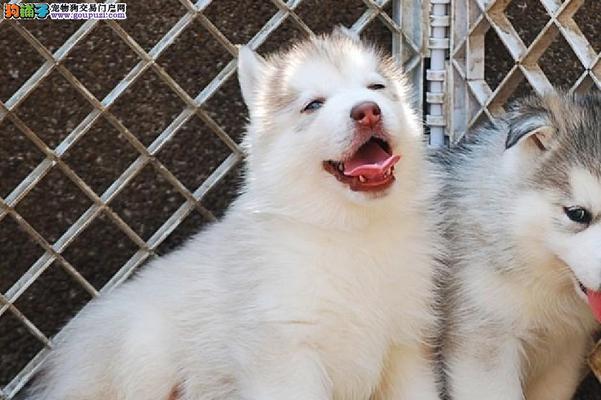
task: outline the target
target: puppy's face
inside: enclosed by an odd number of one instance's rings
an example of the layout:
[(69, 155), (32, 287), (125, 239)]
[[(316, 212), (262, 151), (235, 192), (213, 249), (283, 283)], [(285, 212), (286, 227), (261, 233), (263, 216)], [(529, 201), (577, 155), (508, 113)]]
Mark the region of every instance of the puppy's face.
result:
[(541, 251), (547, 252), (561, 261), (566, 268), (564, 276), (570, 276), (579, 295), (591, 297), (601, 290), (601, 97), (597, 95), (553, 97), (524, 106), (509, 122), (510, 129), (505, 160), (512, 165), (513, 173), (521, 173), (523, 179), (520, 188), (525, 195), (518, 199), (520, 223), (532, 241), (541, 244)]
[[(598, 173), (583, 166), (574, 165), (570, 167), (565, 176), (567, 180), (563, 186), (564, 190), (555, 190), (556, 207), (553, 217), (552, 229), (548, 234), (548, 244), (550, 248), (573, 272), (579, 291), (586, 295), (589, 290), (596, 291), (601, 290), (601, 177)], [(601, 159), (597, 162), (601, 164)]]
[[(241, 86), (251, 115), (251, 125), (249, 131), (249, 174), (265, 187), (296, 194), (319, 193), (322, 200), (344, 199), (353, 203), (365, 203), (377, 197), (384, 197), (392, 192), (399, 172), (412, 156), (421, 131), (407, 101), (403, 79), (395, 64), (355, 38), (338, 32), (302, 43), (288, 52), (271, 57), (267, 62), (259, 61), (255, 55), (247, 51), (241, 54), (240, 73)], [(248, 64), (254, 64), (258, 74), (249, 80)]]

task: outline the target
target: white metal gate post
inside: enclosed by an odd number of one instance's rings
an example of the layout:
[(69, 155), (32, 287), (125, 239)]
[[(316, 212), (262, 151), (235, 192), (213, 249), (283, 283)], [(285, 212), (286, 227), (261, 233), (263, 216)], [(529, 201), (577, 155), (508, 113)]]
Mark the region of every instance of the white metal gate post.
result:
[(450, 18), (448, 14), (448, 5), (451, 0), (430, 0), (432, 5), (431, 10), (431, 31), (428, 46), (430, 50), (430, 67), (427, 72), (428, 90), (426, 95), (427, 107), (426, 123), (429, 128), (430, 134), (430, 145), (433, 147), (442, 147), (445, 143), (445, 136), (446, 120), (444, 111), (445, 95), (445, 89), (447, 62), (447, 56), (449, 49), (449, 40), (447, 36), (447, 31), (450, 25)]

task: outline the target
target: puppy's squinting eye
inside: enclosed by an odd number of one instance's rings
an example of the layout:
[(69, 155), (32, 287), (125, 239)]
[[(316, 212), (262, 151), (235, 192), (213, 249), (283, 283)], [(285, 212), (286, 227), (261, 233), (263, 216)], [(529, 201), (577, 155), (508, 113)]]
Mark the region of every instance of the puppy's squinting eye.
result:
[(318, 110), (323, 105), (325, 100), (323, 99), (315, 99), (310, 102), (303, 108), (301, 112), (312, 112)]
[(367, 86), (369, 90), (378, 90), (385, 89), (386, 86), (383, 84), (378, 83), (374, 83)]
[(567, 217), (571, 220), (578, 223), (583, 224), (588, 224), (592, 221), (592, 216), (589, 211), (581, 207), (575, 206), (571, 207), (564, 207), (564, 211)]

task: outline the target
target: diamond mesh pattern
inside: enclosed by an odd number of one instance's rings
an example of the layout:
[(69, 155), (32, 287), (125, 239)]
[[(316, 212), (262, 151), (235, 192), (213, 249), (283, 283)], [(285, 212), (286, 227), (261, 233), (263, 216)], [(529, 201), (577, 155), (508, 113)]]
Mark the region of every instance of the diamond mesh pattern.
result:
[[(12, 399), (27, 383), (43, 362), (53, 341), (18, 305), (25, 300), (24, 295), (52, 265), (57, 265), (77, 283), (87, 296), (94, 298), (108, 292), (124, 281), (143, 263), (156, 254), (160, 246), (193, 211), (209, 222), (215, 220), (215, 215), (202, 203), (206, 195), (231, 173), (245, 156), (233, 135), (240, 132), (229, 132), (204, 108), (235, 73), (237, 48), (207, 16), (206, 10), (212, 0), (202, 0), (192, 3), (188, 0), (179, 0), (185, 11), (154, 46), (149, 46), (146, 31), (140, 40), (133, 39), (139, 32), (128, 32), (116, 21), (87, 21), (81, 24), (59, 46), (51, 46), (40, 41), (26, 22), (0, 20), (0, 27), (16, 32), (28, 52), (42, 60), (35, 72), (4, 101), (0, 101), (0, 124), (25, 137), (37, 150), (40, 156), (27, 161), (33, 164), (30, 172), (0, 199), (0, 228), (5, 224), (15, 224), (30, 239), (30, 245), (40, 250), (34, 263), (0, 294), (0, 315), (17, 321), (22, 330), (44, 346), (20, 371), (15, 371), (9, 383), (0, 390), (0, 399)], [(390, 30), (392, 51), (408, 72), (416, 89), (416, 103), (421, 106), (423, 98), (423, 84), (428, 2), (412, 0), (362, 0), (365, 9), (351, 28), (360, 33), (377, 21)], [(214, 76), (194, 96), (190, 95), (162, 65), (160, 59), (193, 23), (205, 29), (231, 60), (217, 68)], [(36, 130), (17, 110), (45, 82), (55, 76), (67, 81), (76, 94), (86, 101), (91, 111), (55, 143), (50, 143), (40, 128)], [(220, 139), (225, 157), (196, 188), (191, 189), (177, 177), (176, 167), (169, 168), (161, 160), (161, 151), (172, 143), (175, 136), (192, 120), (199, 121)], [(128, 128), (117, 111), (119, 102), (136, 83), (145, 79), (151, 71), (183, 105), (178, 113), (156, 137), (141, 139)], [(128, 222), (112, 201), (125, 191), (149, 168), (182, 200), (147, 240)], [(135, 61), (120, 80), (110, 88), (86, 86), (71, 67), (71, 62), (86, 52), (74, 51), (99, 26), (117, 36)], [(87, 243), (91, 240), (84, 233), (88, 227), (97, 224), (115, 230), (134, 245), (133, 253), (98, 290), (82, 272), (85, 268), (69, 262), (69, 247), (75, 242)], [(21, 210), (27, 208), (23, 199), (36, 199), (35, 192), (42, 184), (54, 184), (50, 176), (58, 171), (66, 181), (84, 196), (84, 209), (64, 231), (56, 230), (54, 239), (40, 232)], [(93, 156), (97, 150), (92, 136), (95, 128), (106, 125), (135, 155), (116, 179), (104, 177), (99, 185), (89, 185), (68, 161), (79, 145), (90, 143), (84, 150)], [(304, 0), (271, 0), (277, 11), (248, 42), (253, 49), (259, 48), (283, 23), (292, 23), (295, 28), (308, 35), (314, 34), (296, 11)], [(85, 81), (94, 84), (94, 77), (84, 75)], [(33, 301), (43, 302), (48, 300), (39, 297)], [(591, 72), (590, 79), (598, 79)]]
[[(601, 88), (601, 54), (596, 51), (573, 18), (585, 4), (585, 0), (539, 0), (549, 20), (544, 23), (534, 38), (528, 38), (529, 45), (525, 44), (508, 17), (508, 8), (512, 5), (510, 0), (470, 0), (453, 2), (450, 67), (450, 100), (447, 105), (449, 118), (449, 134), (455, 142), (473, 126), (504, 111), (503, 106), (515, 95), (523, 92), (525, 86), (530, 86), (532, 90), (539, 94), (555, 90), (548, 71), (562, 66), (551, 64), (557, 62), (555, 45), (559, 42), (565, 41), (583, 69), (580, 73), (572, 67), (566, 67), (566, 72), (577, 72), (578, 76), (568, 89), (572, 91), (584, 92), (593, 88)], [(490, 52), (490, 58), (497, 56), (501, 57), (504, 50), (510, 55), (509, 69), (493, 90), (485, 78), (485, 60), (487, 56), (486, 52)], [(485, 34), (492, 29), (503, 49), (486, 48)], [(535, 2), (525, 2), (524, 5)]]

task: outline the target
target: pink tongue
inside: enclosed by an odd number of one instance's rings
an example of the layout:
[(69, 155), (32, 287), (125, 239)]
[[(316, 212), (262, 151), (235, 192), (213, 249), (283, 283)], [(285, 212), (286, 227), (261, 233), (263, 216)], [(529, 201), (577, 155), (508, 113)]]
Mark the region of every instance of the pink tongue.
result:
[(589, 290), (587, 290), (587, 294), (589, 305), (592, 310), (593, 313), (599, 322), (601, 322), (601, 292), (597, 292)]
[(384, 174), (384, 172), (399, 161), (400, 157), (399, 155), (391, 155), (385, 151), (382, 147), (375, 142), (371, 141), (361, 147), (353, 157), (344, 163), (345, 168), (343, 173), (347, 176), (357, 176), (362, 175), (368, 177), (380, 176)]

